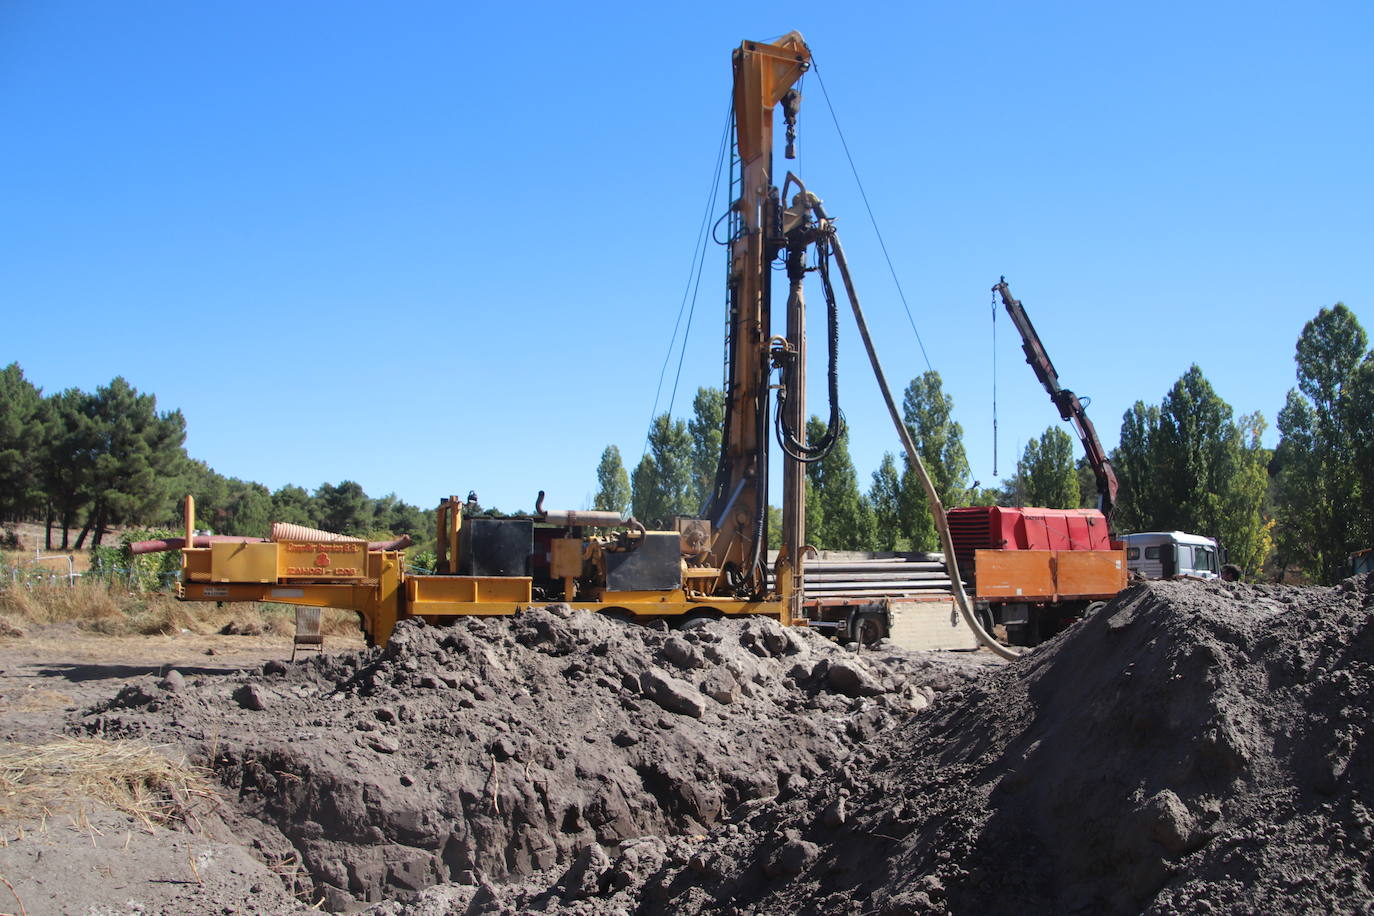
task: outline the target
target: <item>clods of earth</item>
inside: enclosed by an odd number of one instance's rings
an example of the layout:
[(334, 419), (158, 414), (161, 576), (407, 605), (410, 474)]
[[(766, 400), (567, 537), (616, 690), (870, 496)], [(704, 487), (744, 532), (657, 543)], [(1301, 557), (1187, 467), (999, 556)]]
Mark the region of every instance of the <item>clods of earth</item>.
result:
[(856, 749), (947, 692), (978, 680), (985, 667), (978, 658), (938, 658), (893, 651), (852, 653), (812, 633), (761, 618), (713, 621), (683, 632), (646, 628), (557, 605), (508, 618), (466, 618), (446, 627), (404, 623), (382, 651), (315, 657), (300, 665), (273, 664), (235, 679), (175, 678), (132, 684), (82, 718), (86, 732), (112, 738), (140, 737), (184, 748), (215, 770), (230, 799), (229, 822), (271, 863), (300, 862), (301, 891), (335, 909), (409, 895), (439, 883), (501, 881), (571, 864), (587, 848), (614, 850), (641, 837), (702, 836), (743, 804), (768, 799), (839, 769)]
[(1374, 909), (1374, 772), (1368, 728), (1374, 672), (1374, 579), (1366, 575), (1327, 589), (1182, 581), (1134, 585), (1099, 612), (1010, 665), (982, 653), (851, 652), (803, 629), (785, 629), (768, 620), (720, 620), (683, 632), (632, 626), (555, 605), (506, 619), (470, 618), (442, 628), (405, 623), (385, 649), (327, 655), (230, 675), (150, 676), (68, 716), (71, 732), (113, 738), (140, 737), (185, 753), (211, 769), (220, 787), (216, 829), (257, 866), (236, 869), (257, 887), (274, 880), (272, 912), (322, 901), (325, 909), (383, 914), (512, 913), (969, 913), (1006, 910), (1077, 913), (1368, 912)]

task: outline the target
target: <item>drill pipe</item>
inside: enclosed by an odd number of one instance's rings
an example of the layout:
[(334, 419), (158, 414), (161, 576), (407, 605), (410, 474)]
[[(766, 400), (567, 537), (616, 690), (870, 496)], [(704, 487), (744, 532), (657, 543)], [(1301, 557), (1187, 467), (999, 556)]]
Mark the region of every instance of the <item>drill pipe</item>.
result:
[[(129, 547), (131, 554), (136, 555), (179, 550), (186, 546), (185, 538), (168, 538), (130, 543)], [(196, 548), (205, 548), (214, 543), (268, 543), (270, 539), (235, 536), (194, 536), (192, 546)], [(391, 551), (403, 549), (411, 545), (412, 541), (408, 534), (390, 541), (367, 542), (368, 551)]]

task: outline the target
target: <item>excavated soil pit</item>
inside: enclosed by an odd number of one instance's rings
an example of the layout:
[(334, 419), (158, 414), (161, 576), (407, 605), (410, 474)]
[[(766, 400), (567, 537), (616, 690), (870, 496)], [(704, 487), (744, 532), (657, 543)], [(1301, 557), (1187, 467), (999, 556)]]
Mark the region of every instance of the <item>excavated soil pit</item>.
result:
[(709, 837), (641, 841), (612, 859), (589, 849), (572, 869), (521, 884), (433, 887), (413, 906), (382, 904), (376, 912), (389, 914), (557, 912), (568, 913), (876, 914), (886, 916), (931, 913), (1366, 913), (1374, 911), (1374, 758), (1370, 730), (1374, 677), (1374, 575), (1329, 588), (1296, 588), (1182, 581), (1133, 586), (1099, 613), (1027, 656), (887, 729), (836, 770), (804, 786), (786, 785), (778, 797), (745, 805)]
[[(938, 695), (968, 685), (993, 668), (985, 655), (936, 656), (890, 651), (851, 653), (806, 630), (786, 629), (767, 619), (713, 621), (682, 633), (637, 627), (556, 605), (508, 618), (466, 618), (444, 628), (407, 622), (384, 650), (317, 657), (296, 665), (273, 663), (239, 677), (147, 679), (87, 712), (81, 723), (88, 732), (114, 736), (141, 735), (186, 749), (212, 768), (226, 787), (227, 821), (279, 872), (301, 863), (297, 891), (336, 910), (383, 899), (407, 900), (431, 885), (448, 883), (469, 889), (504, 882), (633, 848), (638, 837), (701, 836), (744, 803), (807, 791), (808, 783), (841, 769), (854, 750), (929, 705)], [(662, 862), (647, 854), (645, 868)]]

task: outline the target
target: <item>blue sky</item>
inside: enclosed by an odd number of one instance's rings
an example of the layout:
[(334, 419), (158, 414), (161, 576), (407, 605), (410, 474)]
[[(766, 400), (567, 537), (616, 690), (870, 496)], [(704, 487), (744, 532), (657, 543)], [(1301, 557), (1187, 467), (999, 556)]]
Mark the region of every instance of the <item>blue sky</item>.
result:
[[(1134, 400), (1156, 402), (1194, 361), (1238, 414), (1259, 410), (1272, 422), (1294, 380), (1293, 343), (1318, 308), (1343, 300), (1374, 332), (1374, 125), (1367, 51), (1374, 46), (1374, 8), (1364, 3), (953, 4), (748, 6), (292, 2), (9, 2), (0, 5), (0, 364), (16, 360), (45, 391), (99, 386), (118, 374), (189, 418), (188, 451), (222, 473), (277, 486), (349, 479), (423, 506), (475, 488), (487, 505), (527, 509), (541, 488), (555, 507), (588, 504), (599, 454), (611, 442), (637, 462), (688, 275), (728, 101), (732, 47), (799, 29), (810, 44), (928, 353), (955, 400), (975, 478), (992, 484), (992, 365), (998, 373), (999, 473), (1009, 475), (1023, 445), (1059, 419), (1026, 365), (1003, 313), (993, 345), (989, 289), (1003, 273), (1032, 316), (1065, 384), (1082, 395), (1109, 448)], [(798, 172), (838, 219), (889, 377), (901, 383), (926, 369), (813, 73), (805, 83)], [(851, 324), (842, 326), (841, 397), (862, 479), (897, 445)], [(696, 386), (721, 384), (724, 253), (710, 245), (675, 408), (685, 416)], [(813, 407), (823, 405), (822, 300), (812, 288)]]

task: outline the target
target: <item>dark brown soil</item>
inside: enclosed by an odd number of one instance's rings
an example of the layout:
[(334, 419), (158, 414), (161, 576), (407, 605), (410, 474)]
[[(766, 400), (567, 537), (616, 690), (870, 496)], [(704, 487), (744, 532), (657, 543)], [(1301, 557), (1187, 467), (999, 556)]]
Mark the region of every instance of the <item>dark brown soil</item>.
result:
[(550, 885), (432, 890), (428, 903), (462, 903), (454, 912), (582, 912), (820, 914), (1033, 913), (1367, 913), (1374, 910), (1370, 868), (1374, 849), (1374, 772), (1369, 731), (1374, 668), (1373, 576), (1328, 589), (1175, 582), (1134, 586), (1101, 612), (1025, 658), (906, 720), (868, 744), (845, 768), (744, 810), (702, 842), (674, 840), (629, 863), (591, 855), (588, 874), (555, 875)]
[[(720, 621), (684, 633), (633, 627), (556, 606), (505, 619), (468, 619), (446, 628), (406, 625), (388, 647), (257, 668), (134, 677), (117, 696), (98, 699), (76, 680), (52, 701), (69, 703), (68, 728), (112, 736), (145, 735), (210, 763), (226, 789), (216, 836), (135, 837), (132, 857), (191, 895), (201, 844), (229, 867), (210, 899), (223, 901), (245, 882), (289, 910), (292, 893), (342, 911), (366, 905), (378, 916), (519, 913), (915, 914), (1004, 912), (1127, 913), (1374, 912), (1374, 770), (1368, 733), (1374, 674), (1374, 576), (1327, 589), (1184, 582), (1135, 585), (1103, 610), (1012, 665), (989, 664), (985, 656), (846, 651), (811, 634), (762, 620)], [(21, 893), (63, 886), (31, 848), (8, 862), (29, 869)], [(66, 844), (67, 873), (91, 871)], [(181, 889), (148, 911), (174, 912)]]
[(852, 752), (945, 692), (977, 680), (989, 666), (986, 656), (929, 656), (893, 651), (851, 653), (806, 630), (782, 628), (770, 620), (716, 621), (682, 633), (650, 629), (556, 606), (504, 619), (467, 618), (445, 628), (403, 624), (385, 650), (313, 658), (298, 665), (268, 664), (259, 674), (139, 681), (88, 712), (80, 724), (89, 732), (111, 736), (143, 735), (187, 750), (212, 766), (228, 790), (231, 826), (271, 864), (301, 859), (313, 884), (308, 893), (335, 910), (386, 898), (406, 899), (434, 884), (509, 880), (569, 865), (583, 849), (624, 849), (640, 837), (704, 835), (731, 812), (841, 769)]

